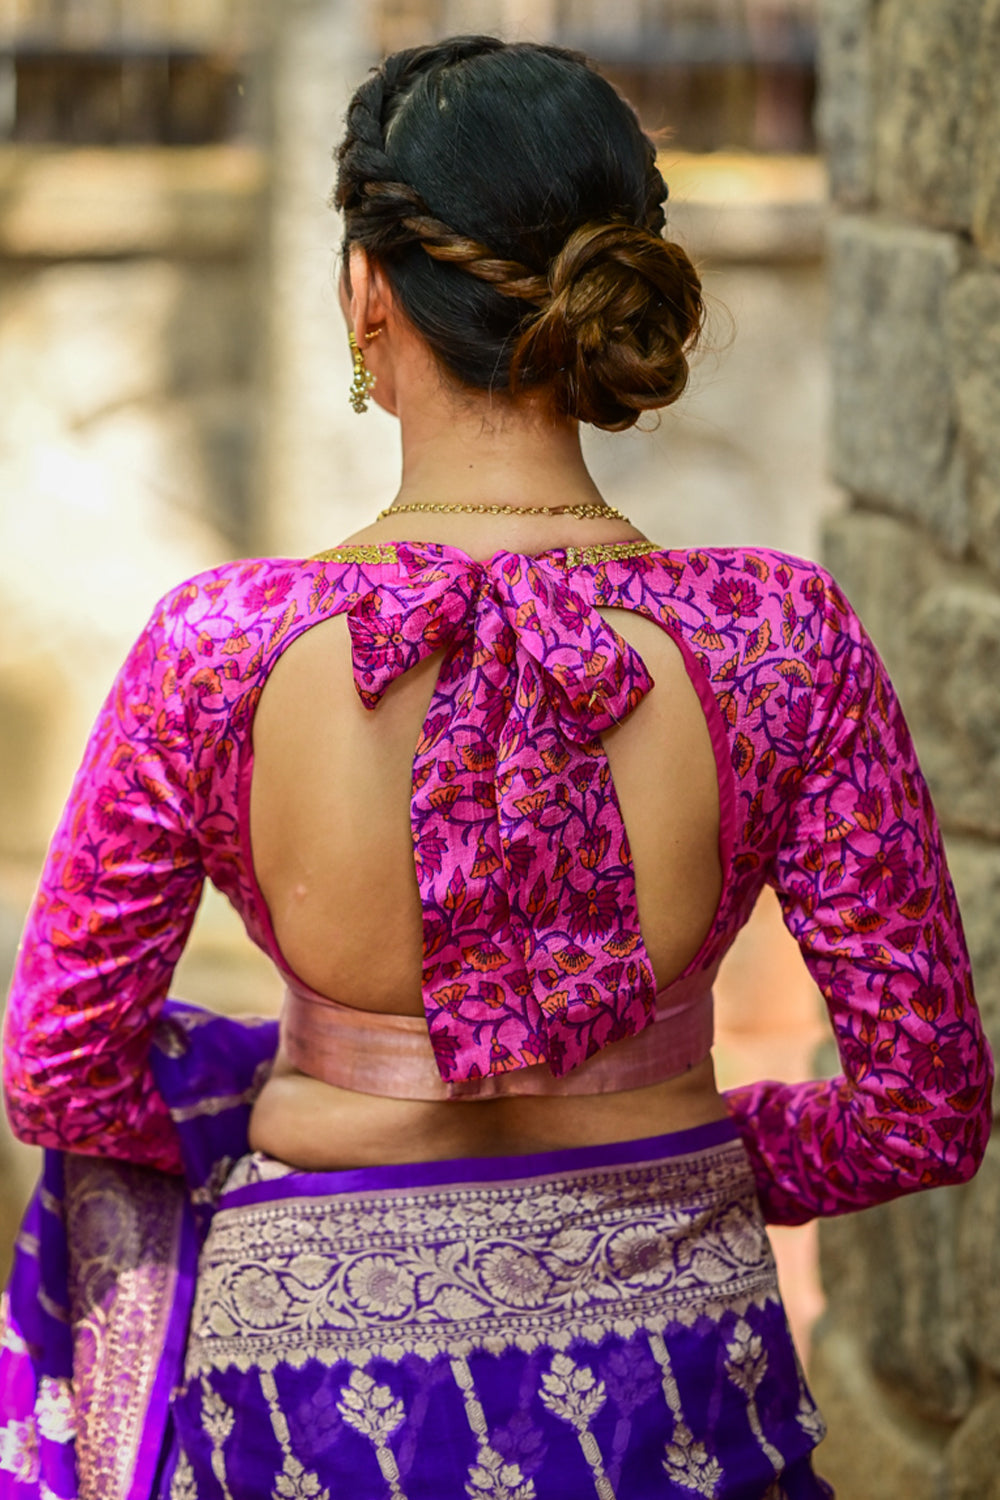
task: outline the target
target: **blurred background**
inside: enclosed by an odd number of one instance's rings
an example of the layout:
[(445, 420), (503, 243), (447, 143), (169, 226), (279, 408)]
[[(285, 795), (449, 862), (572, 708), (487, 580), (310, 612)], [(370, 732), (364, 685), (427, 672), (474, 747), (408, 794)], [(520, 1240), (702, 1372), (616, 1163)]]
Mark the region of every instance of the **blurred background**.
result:
[[(569, 44), (588, 53), (634, 103), (657, 141), (670, 190), (669, 230), (700, 263), (713, 304), (709, 336), (689, 394), (651, 431), (587, 437), (594, 472), (608, 499), (663, 545), (757, 544), (817, 556), (821, 523), (840, 503), (824, 472), (826, 366), (823, 250), (826, 184), (815, 146), (816, 15), (807, 0), (271, 0), (0, 0), (0, 986), (5, 987), (40, 863), (95, 711), (126, 649), (162, 593), (185, 576), (240, 554), (311, 555), (370, 521), (396, 490), (399, 446), (393, 421), (375, 408), (360, 421), (346, 403), (351, 368), (336, 296), (338, 226), (326, 203), (348, 93), (380, 54), (459, 31)], [(723, 1086), (751, 1076), (805, 1077), (824, 1029), (817, 997), (772, 904), (763, 904), (720, 979), (718, 1069)], [(281, 987), (222, 900), (208, 894), (174, 991), (223, 1009), (275, 1011)], [(802, 1347), (819, 1302), (812, 1229), (776, 1235), (785, 1289)], [(35, 1153), (0, 1135), (0, 1273), (37, 1163)]]

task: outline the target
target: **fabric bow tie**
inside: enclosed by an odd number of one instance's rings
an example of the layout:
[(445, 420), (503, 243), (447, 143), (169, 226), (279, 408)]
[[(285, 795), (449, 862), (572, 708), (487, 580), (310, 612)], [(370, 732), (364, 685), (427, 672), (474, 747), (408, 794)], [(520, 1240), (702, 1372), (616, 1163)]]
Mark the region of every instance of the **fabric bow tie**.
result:
[(348, 611), (356, 687), (366, 707), (374, 709), (389, 683), (432, 653), (468, 640), (479, 660), (496, 654), (497, 628), (509, 627), (517, 650), (529, 656), (538, 668), (565, 736), (584, 744), (628, 716), (652, 685), (652, 679), (639, 654), (603, 620), (594, 607), (561, 578), (519, 554), (499, 552), (486, 563), (444, 559), (413, 572), (399, 590), (374, 590), (362, 596)]

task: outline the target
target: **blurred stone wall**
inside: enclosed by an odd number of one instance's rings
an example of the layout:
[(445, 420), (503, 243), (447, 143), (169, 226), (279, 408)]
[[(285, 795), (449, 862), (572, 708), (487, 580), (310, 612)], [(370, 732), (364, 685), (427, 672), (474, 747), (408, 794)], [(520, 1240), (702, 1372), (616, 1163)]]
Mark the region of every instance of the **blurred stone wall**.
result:
[[(850, 509), (826, 528), (825, 558), (866, 620), (900, 692), (942, 822), (974, 963), (978, 996), (994, 1046), (1000, 1043), (1000, 80), (1000, 4), (995, 0), (827, 0), (823, 21), (821, 117), (836, 204), (831, 261), (834, 475), (854, 496)], [(964, 1188), (942, 1190), (821, 1226), (821, 1264), (830, 1307), (814, 1343), (812, 1381), (831, 1428), (818, 1467), (852, 1500), (998, 1500), (1000, 1487), (1000, 1155), (995, 1140), (979, 1178)]]

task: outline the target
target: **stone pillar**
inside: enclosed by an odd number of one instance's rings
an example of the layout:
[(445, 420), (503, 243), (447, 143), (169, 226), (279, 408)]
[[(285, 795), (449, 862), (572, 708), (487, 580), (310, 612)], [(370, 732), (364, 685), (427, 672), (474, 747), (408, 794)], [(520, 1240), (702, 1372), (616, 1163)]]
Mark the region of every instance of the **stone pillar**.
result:
[[(944, 829), (973, 959), (977, 992), (994, 1046), (1000, 1044), (1000, 243), (1000, 0), (823, 0), (821, 118), (836, 205), (830, 256), (834, 475), (853, 497), (850, 508), (826, 527), (825, 558), (870, 628), (900, 692)], [(994, 1143), (979, 1178), (964, 1188), (941, 1190), (821, 1226), (821, 1265), (830, 1304), (814, 1345), (812, 1380), (831, 1427), (817, 1464), (848, 1500), (996, 1500), (1000, 1486), (1000, 1152)]]
[(306, 557), (331, 545), (368, 522), (393, 497), (400, 476), (397, 424), (374, 406), (361, 418), (347, 404), (351, 370), (346, 331), (338, 300), (340, 226), (327, 201), (336, 175), (332, 154), (341, 137), (348, 98), (375, 60), (374, 43), (366, 28), (373, 12), (358, 0), (287, 0), (273, 11), (268, 59), (271, 112), (271, 186), (267, 228), (267, 270), (261, 290), (261, 314), (267, 329), (264, 380), (266, 421), (262, 434), (262, 498), (258, 551)]

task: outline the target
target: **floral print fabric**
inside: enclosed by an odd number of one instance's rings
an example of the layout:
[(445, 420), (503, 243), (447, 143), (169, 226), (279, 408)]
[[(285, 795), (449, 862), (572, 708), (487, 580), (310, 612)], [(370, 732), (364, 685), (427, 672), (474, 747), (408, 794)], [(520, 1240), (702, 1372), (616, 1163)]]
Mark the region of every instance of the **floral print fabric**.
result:
[(792, 1086), (763, 1083), (729, 1096), (769, 1219), (790, 1223), (972, 1175), (988, 1137), (991, 1066), (972, 995), (968, 960), (932, 808), (901, 712), (875, 650), (835, 584), (819, 567), (767, 551), (664, 552), (631, 546), (528, 557), (503, 552), (482, 564), (447, 546), (405, 543), (335, 550), (308, 563), (274, 559), (230, 564), (189, 581), (164, 599), (125, 663), (97, 724), (52, 847), (26, 934), (8, 1009), (7, 1090), (12, 1123), (24, 1139), (178, 1169), (177, 1139), (148, 1072), (149, 1037), (207, 877), (231, 898), (255, 941), (282, 963), (251, 868), (247, 827), (253, 710), (279, 654), (316, 622), (347, 614), (359, 694), (374, 709), (388, 682), (430, 652), (442, 652), (441, 670), (414, 760), (412, 818), (424, 923), (424, 999), (433, 1047), (443, 1077), (471, 1079), (545, 1060), (557, 1075), (651, 1020), (655, 985), (640, 933), (628, 844), (599, 734), (633, 709), (652, 683), (639, 657), (598, 615), (597, 608), (633, 609), (660, 624), (680, 645), (705, 709), (719, 767), (725, 882), (714, 924), (688, 974), (711, 969), (730, 945), (765, 882), (772, 884), (830, 1010), (842, 1059), (842, 1077)]
[(432, 1045), (443, 1078), (475, 1078), (545, 1061), (558, 1077), (609, 1042), (635, 1033), (650, 1021), (656, 985), (642, 945), (628, 848), (599, 735), (627, 715), (653, 683), (639, 656), (558, 573), (517, 555), (500, 553), (489, 564), (425, 569), (416, 609), (411, 599), (372, 590), (348, 614), (360, 694), (373, 707), (386, 683), (433, 650), (446, 649), (437, 689), (416, 750), (411, 811), (424, 929), (424, 995)]

